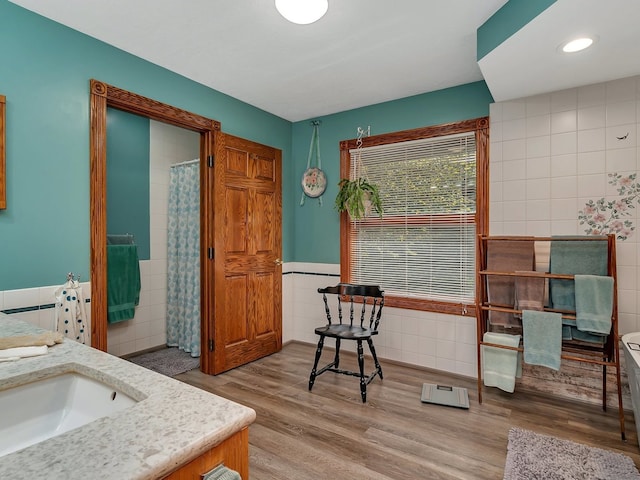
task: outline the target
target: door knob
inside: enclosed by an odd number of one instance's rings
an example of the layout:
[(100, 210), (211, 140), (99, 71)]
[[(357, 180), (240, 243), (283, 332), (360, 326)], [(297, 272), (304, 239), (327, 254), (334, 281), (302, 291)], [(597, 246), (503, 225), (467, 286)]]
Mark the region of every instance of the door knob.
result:
[(274, 263), (277, 265), (282, 265), (283, 263), (283, 261), (281, 259), (277, 258), (274, 261)]

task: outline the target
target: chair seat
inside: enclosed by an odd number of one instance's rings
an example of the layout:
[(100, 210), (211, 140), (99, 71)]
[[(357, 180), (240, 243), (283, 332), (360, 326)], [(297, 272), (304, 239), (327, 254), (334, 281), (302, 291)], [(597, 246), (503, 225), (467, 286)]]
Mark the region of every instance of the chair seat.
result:
[(372, 331), (371, 329), (357, 326), (352, 326), (344, 324), (330, 324), (315, 329), (315, 333), (318, 335), (326, 336), (334, 338), (349, 339), (365, 339), (369, 338), (373, 335), (377, 334), (377, 331)]

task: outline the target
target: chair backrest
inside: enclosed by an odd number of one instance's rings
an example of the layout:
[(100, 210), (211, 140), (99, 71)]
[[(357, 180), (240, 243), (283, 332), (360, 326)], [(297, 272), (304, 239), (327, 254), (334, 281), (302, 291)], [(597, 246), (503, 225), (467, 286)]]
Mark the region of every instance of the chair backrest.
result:
[(319, 288), (317, 292), (322, 293), (323, 297), (328, 323), (332, 325), (332, 318), (329, 298), (335, 296), (336, 300), (338, 319), (340, 324), (347, 324), (347, 319), (343, 317), (343, 303), (348, 304), (349, 312), (348, 321), (350, 326), (354, 326), (354, 313), (356, 303), (361, 303), (359, 318), (359, 323), (360, 327), (365, 327), (377, 332), (381, 317), (382, 310), (384, 303), (384, 291), (379, 286), (371, 285), (359, 285), (353, 284), (341, 283), (335, 286), (331, 286), (324, 288)]

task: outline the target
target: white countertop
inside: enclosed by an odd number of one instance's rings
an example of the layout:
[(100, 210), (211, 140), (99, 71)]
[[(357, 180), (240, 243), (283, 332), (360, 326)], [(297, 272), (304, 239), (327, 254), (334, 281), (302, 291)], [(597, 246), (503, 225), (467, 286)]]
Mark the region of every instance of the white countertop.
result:
[[(0, 363), (0, 390), (68, 371), (75, 371), (108, 384), (137, 400), (136, 405), (78, 428), (0, 458), (0, 478), (13, 480), (42, 478), (53, 479), (154, 479), (161, 478), (219, 443), (256, 420), (254, 410), (76, 342), (66, 340), (61, 344), (50, 347), (47, 355)], [(0, 313), (0, 337), (20, 335), (42, 331), (34, 326)], [(0, 412), (0, 415), (10, 415), (10, 412)]]

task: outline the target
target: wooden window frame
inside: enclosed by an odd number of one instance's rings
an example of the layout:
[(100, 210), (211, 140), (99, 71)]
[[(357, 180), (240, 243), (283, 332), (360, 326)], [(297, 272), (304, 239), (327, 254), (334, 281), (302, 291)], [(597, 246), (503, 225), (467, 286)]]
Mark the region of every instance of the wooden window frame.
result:
[[(475, 132), (476, 148), (476, 213), (467, 220), (476, 224), (476, 235), (488, 235), (489, 205), (489, 116), (479, 118), (367, 137), (362, 139), (363, 148), (463, 133)], [(401, 296), (385, 295), (385, 306), (442, 313), (475, 317), (475, 304), (439, 301)], [(351, 264), (350, 259), (352, 254), (350, 238), (352, 226), (347, 213), (343, 212), (340, 219), (340, 254), (341, 282), (351, 282)], [(340, 178), (349, 178), (351, 170), (351, 159), (350, 150), (355, 149), (357, 138), (340, 142)], [(439, 223), (458, 222), (461, 215), (430, 215), (429, 217)], [(382, 223), (389, 225), (398, 224), (399, 219), (393, 217), (383, 218)], [(380, 219), (371, 219), (371, 223), (380, 224)], [(360, 223), (366, 225), (367, 219)], [(403, 225), (406, 219), (402, 217)]]

